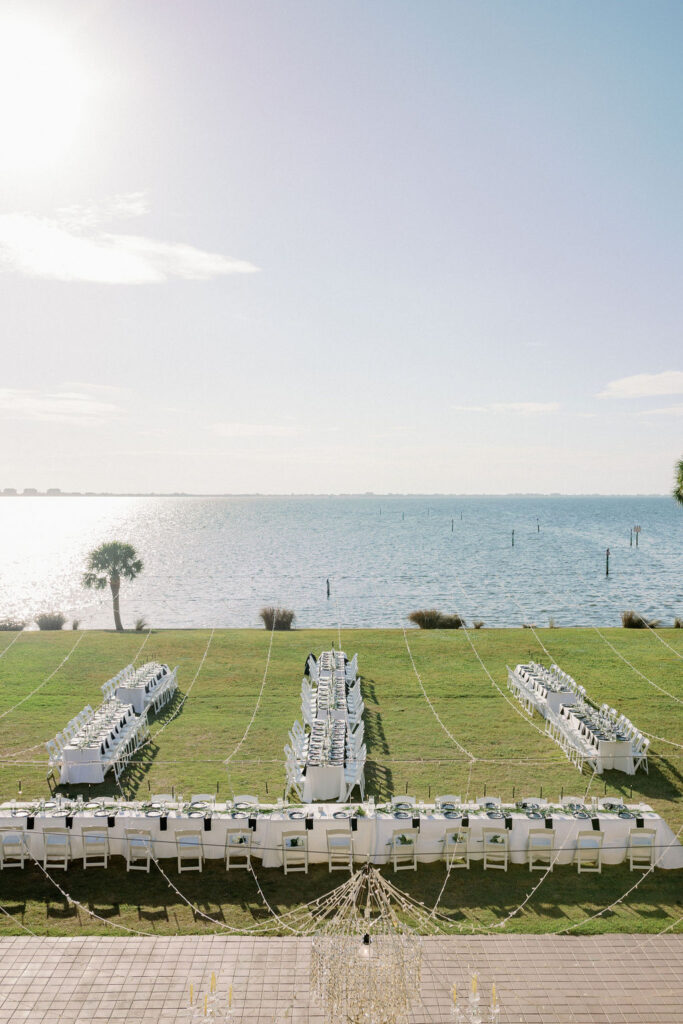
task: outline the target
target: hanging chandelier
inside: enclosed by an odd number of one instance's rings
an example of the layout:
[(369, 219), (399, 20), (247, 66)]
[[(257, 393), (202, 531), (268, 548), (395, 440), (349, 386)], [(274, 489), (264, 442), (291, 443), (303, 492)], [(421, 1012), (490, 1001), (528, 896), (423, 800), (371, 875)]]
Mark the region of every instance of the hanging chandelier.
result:
[[(443, 921), (436, 921), (436, 915), (386, 880), (374, 866), (367, 864), (345, 883), (317, 901), (311, 951), (311, 988), (321, 1005), (325, 1024), (405, 1024), (414, 1001), (420, 998), (423, 935), (443, 934)], [(457, 1024), (499, 1024), (500, 1007), (493, 984), (490, 1005), (484, 1005), (479, 992), (477, 972), (471, 975), (468, 994), (451, 987), (452, 1017)]]
[(371, 866), (366, 866), (335, 892), (334, 911), (320, 926), (312, 939), (311, 970), (313, 987), (321, 1003), (326, 1024), (398, 1024), (405, 1021), (412, 1001), (419, 993), (421, 975), (422, 943), (420, 935), (396, 915), (395, 889)]

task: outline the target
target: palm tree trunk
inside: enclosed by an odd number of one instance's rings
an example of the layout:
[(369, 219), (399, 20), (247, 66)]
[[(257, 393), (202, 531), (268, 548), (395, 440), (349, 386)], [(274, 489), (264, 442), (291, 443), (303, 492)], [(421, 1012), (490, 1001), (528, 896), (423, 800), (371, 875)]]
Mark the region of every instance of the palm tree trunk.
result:
[(119, 605), (120, 582), (120, 578), (117, 574), (110, 577), (110, 586), (112, 594), (113, 604), (113, 609), (115, 624), (116, 631), (123, 631), (123, 628), (120, 616)]

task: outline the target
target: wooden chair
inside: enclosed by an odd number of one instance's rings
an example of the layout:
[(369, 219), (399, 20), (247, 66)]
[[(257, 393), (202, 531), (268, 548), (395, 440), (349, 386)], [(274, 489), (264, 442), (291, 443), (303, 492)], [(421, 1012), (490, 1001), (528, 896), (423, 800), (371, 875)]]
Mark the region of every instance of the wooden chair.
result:
[(435, 797), (435, 810), (440, 812), (443, 808), (443, 804), (452, 805), (455, 807), (459, 807), (462, 801), (460, 795), (439, 795)]
[(282, 844), (284, 873), (299, 872), (308, 873), (308, 833), (304, 830), (290, 830), (282, 833)]
[(592, 872), (601, 873), (601, 860), (604, 835), (602, 831), (590, 830), (592, 831), (578, 831), (577, 842), (574, 858), (578, 873)]
[(635, 828), (630, 830), (627, 852), (630, 870), (638, 869), (647, 870), (654, 865), (656, 830)]
[(28, 845), (28, 837), (25, 829), (3, 828), (0, 832), (0, 870), (12, 867), (18, 867), (23, 869), (25, 859), (29, 856)]
[(127, 871), (135, 870), (150, 871), (150, 866), (153, 855), (153, 843), (151, 831), (142, 829), (125, 829), (125, 847), (126, 867)]
[(446, 830), (444, 838), (442, 858), (446, 863), (448, 869), (459, 868), (470, 868), (470, 854), (469, 841), (470, 829), (466, 826), (459, 826)]
[(178, 872), (189, 871), (202, 871), (204, 854), (203, 850), (202, 831), (195, 829), (180, 829), (175, 832)]
[(344, 870), (353, 871), (353, 838), (350, 829), (329, 829), (326, 834), (327, 839), (328, 869), (330, 873), (334, 870)]
[(50, 867), (60, 868), (67, 870), (71, 855), (70, 830), (66, 828), (51, 827), (43, 829), (43, 840), (44, 846), (43, 867), (46, 869)]
[(230, 871), (230, 867), (251, 869), (251, 859), (252, 831), (247, 828), (234, 828), (226, 830), (225, 855), (226, 870)]
[(391, 842), (391, 855), (394, 871), (403, 870), (417, 870), (417, 841), (420, 829), (412, 828), (404, 829), (394, 830)]
[(99, 826), (82, 827), (81, 833), (83, 856), (83, 869), (90, 867), (107, 867), (109, 855), (109, 841), (107, 829)]
[(484, 851), (484, 870), (491, 868), (507, 871), (509, 858), (509, 845), (508, 832), (486, 827), (482, 832)]
[(553, 870), (553, 860), (555, 829), (541, 828), (529, 830), (527, 847), (529, 871), (538, 870)]

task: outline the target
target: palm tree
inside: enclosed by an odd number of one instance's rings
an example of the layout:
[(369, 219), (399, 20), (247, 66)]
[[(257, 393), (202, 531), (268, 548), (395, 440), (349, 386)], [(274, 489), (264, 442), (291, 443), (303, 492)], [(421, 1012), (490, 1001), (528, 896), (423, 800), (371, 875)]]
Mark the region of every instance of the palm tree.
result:
[(677, 473), (676, 482), (673, 492), (673, 497), (683, 506), (683, 459), (680, 459), (676, 465), (676, 475)]
[(115, 625), (117, 631), (123, 630), (119, 609), (119, 598), (121, 579), (134, 580), (143, 569), (143, 564), (132, 545), (114, 541), (101, 545), (89, 553), (87, 563), (87, 571), (83, 574), (82, 581), (85, 588), (103, 590), (108, 584), (112, 594)]

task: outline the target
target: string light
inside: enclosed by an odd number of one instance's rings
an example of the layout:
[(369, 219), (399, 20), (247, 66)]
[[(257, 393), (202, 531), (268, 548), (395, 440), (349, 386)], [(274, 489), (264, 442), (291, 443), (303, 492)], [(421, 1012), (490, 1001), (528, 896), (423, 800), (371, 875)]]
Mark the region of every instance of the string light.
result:
[(46, 686), (69, 660), (83, 639), (85, 633), (81, 632), (66, 656), (62, 660), (54, 671), (40, 684), (31, 691), (13, 706), (0, 714), (0, 720), (5, 718)]

